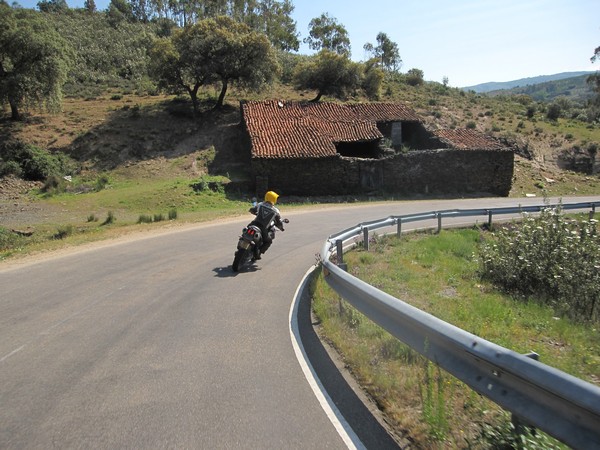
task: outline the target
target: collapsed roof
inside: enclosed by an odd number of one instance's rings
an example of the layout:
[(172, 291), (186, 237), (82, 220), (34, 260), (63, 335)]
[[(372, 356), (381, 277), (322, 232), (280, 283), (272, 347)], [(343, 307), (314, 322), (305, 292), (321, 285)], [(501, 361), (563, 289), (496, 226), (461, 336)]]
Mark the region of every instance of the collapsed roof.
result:
[[(381, 123), (407, 122), (423, 123), (415, 111), (405, 105), (397, 103), (371, 103), (345, 104), (321, 102), (296, 102), (276, 100), (252, 101), (242, 103), (242, 111), (243, 119), (251, 141), (251, 157), (272, 159), (311, 158), (331, 157), (337, 154), (336, 144), (370, 142), (384, 137), (376, 124)], [(467, 149), (471, 148), (484, 149), (497, 149), (505, 148), (492, 139), (474, 130), (438, 130), (432, 134), (450, 148)]]

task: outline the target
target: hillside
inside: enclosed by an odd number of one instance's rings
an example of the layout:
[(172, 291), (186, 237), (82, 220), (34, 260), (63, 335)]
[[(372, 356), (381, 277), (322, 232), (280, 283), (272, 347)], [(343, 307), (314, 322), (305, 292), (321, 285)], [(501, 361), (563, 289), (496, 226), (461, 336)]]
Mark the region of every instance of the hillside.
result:
[[(194, 119), (189, 100), (185, 97), (139, 94), (118, 88), (111, 88), (96, 96), (65, 98), (62, 113), (52, 115), (33, 110), (25, 123), (0, 120), (0, 139), (17, 138), (55, 154), (66, 154), (74, 159), (77, 166), (70, 183), (62, 182), (64, 193), (60, 190), (40, 195), (30, 189), (42, 187), (42, 183), (24, 183), (12, 178), (0, 179), (0, 213), (3, 227), (28, 228), (46, 224), (50, 236), (56, 233), (56, 224), (75, 224), (79, 230), (97, 230), (97, 224), (85, 222), (85, 217), (100, 218), (113, 211), (121, 225), (134, 224), (140, 215), (165, 214), (168, 209), (177, 209), (180, 220), (206, 220), (244, 210), (244, 205), (253, 194), (248, 188), (248, 149), (240, 123), (239, 100), (268, 98), (303, 100), (314, 98), (314, 92), (299, 92), (284, 84), (277, 84), (258, 94), (232, 88), (223, 110), (212, 110), (215, 92), (208, 88), (203, 94), (202, 113)], [(402, 82), (390, 81), (384, 87), (381, 101), (403, 102), (415, 109), (429, 128), (473, 128), (502, 140), (515, 148), (517, 152), (513, 185), (510, 196), (558, 196), (600, 193), (600, 179), (597, 174), (578, 173), (570, 169), (590, 171), (590, 153), (600, 142), (600, 128), (575, 119), (546, 120), (543, 105), (535, 105), (535, 115), (526, 118), (527, 107), (517, 99), (477, 95), (433, 83), (411, 86)], [(316, 199), (282, 199), (283, 202), (335, 202), (349, 199), (320, 198)], [(206, 186), (215, 185), (215, 192), (198, 190), (193, 186)], [(347, 101), (366, 101), (356, 96)]]
[(548, 75), (544, 75), (519, 79), (505, 82), (487, 82), (472, 86), (462, 87), (461, 89), (465, 91), (473, 91), (477, 93), (485, 93), (502, 90), (508, 90), (519, 87), (523, 87), (533, 85), (566, 79), (590, 75), (595, 72), (587, 72), (565, 72), (557, 74)]
[[(59, 114), (41, 113), (32, 101), (25, 122), (10, 122), (7, 104), (0, 114), (0, 140), (14, 138), (37, 147), (37, 157), (43, 160), (68, 156), (70, 168), (62, 167), (54, 173), (53, 185), (46, 186), (43, 199), (35, 198), (36, 204), (50, 204), (66, 199), (73, 206), (78, 202), (68, 195), (75, 193), (91, 204), (96, 197), (109, 196), (104, 192), (94, 192), (108, 186), (114, 190), (132, 179), (147, 191), (129, 202), (117, 200), (123, 215), (131, 216), (165, 203), (181, 211), (194, 212), (201, 202), (198, 198), (188, 196), (191, 184), (217, 183), (221, 186), (236, 186), (239, 198), (250, 181), (246, 169), (249, 154), (244, 135), (240, 127), (239, 101), (271, 98), (287, 100), (307, 100), (316, 97), (315, 91), (299, 92), (291, 87), (294, 72), (306, 59), (282, 50), (276, 54), (283, 71), (274, 84), (257, 93), (229, 87), (223, 109), (213, 110), (219, 86), (203, 86), (199, 93), (200, 113), (192, 116), (189, 96), (162, 95), (156, 80), (150, 77), (149, 45), (156, 36), (169, 36), (170, 29), (156, 23), (132, 20), (103, 13), (69, 9), (58, 14), (30, 12), (22, 17), (25, 24), (35, 17), (70, 41), (82, 43), (74, 51), (74, 61), (63, 88), (65, 98)], [(564, 105), (548, 119), (549, 105), (522, 95), (490, 97), (445, 86), (403, 73), (388, 73), (384, 77), (378, 101), (405, 103), (416, 111), (428, 127), (435, 129), (464, 127), (477, 130), (494, 137), (513, 147), (517, 155), (516, 177), (511, 195), (562, 195), (596, 190), (597, 172), (596, 155), (600, 139), (600, 131), (597, 125), (600, 109), (581, 105)], [(351, 102), (367, 102), (363, 89), (354, 87), (345, 100)], [(23, 173), (22, 163), (13, 159), (3, 165), (4, 173)], [(148, 196), (153, 189), (169, 191), (168, 201)], [(71, 181), (61, 181), (65, 175), (71, 175)], [(152, 183), (160, 181), (165, 184), (160, 188)], [(225, 200), (236, 200), (227, 192)], [(171, 190), (166, 186), (180, 180)], [(339, 101), (330, 96), (322, 101)], [(110, 206), (113, 198), (103, 201)]]
[(563, 97), (579, 104), (583, 104), (595, 96), (593, 89), (587, 82), (589, 75), (582, 75), (563, 79), (532, 84), (514, 87), (509, 89), (493, 90), (485, 93), (492, 96), (503, 95), (527, 95), (537, 102), (551, 102), (559, 97)]

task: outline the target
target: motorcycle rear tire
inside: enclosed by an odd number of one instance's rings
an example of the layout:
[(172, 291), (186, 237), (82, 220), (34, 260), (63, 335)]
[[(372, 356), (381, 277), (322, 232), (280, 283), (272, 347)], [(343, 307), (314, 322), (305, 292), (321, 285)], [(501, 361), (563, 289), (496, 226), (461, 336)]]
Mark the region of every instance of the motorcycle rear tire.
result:
[(235, 272), (239, 271), (243, 261), (245, 260), (245, 255), (248, 250), (240, 249), (238, 249), (235, 254), (234, 259), (232, 266), (232, 270)]

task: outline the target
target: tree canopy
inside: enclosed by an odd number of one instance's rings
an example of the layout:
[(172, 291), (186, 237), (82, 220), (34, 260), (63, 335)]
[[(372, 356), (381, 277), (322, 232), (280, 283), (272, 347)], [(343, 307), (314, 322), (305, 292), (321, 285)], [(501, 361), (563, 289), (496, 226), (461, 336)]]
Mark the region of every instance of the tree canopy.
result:
[(66, 79), (72, 52), (63, 38), (44, 20), (43, 16), (31, 10), (10, 8), (4, 3), (0, 3), (0, 101), (9, 103), (12, 119), (17, 120), (22, 117), (22, 108), (32, 105), (44, 106), (51, 111), (60, 109), (62, 97), (62, 87)]
[(385, 75), (382, 69), (378, 65), (375, 59), (367, 60), (363, 65), (363, 78), (361, 84), (363, 90), (369, 99), (374, 100), (379, 100), (381, 93), (381, 88)]
[(47, 17), (53, 24), (64, 39), (71, 43), (75, 53), (74, 60), (69, 76), (70, 82), (94, 85), (102, 83), (112, 83), (119, 80), (129, 80), (137, 82), (148, 78), (147, 74), (148, 50), (159, 28), (159, 24), (132, 23), (123, 17), (116, 19), (108, 13), (91, 13), (86, 9), (77, 9)]
[(323, 13), (320, 17), (314, 18), (309, 22), (309, 36), (303, 40), (308, 44), (311, 49), (319, 51), (325, 49), (343, 55), (350, 56), (351, 52), (350, 40), (347, 31), (343, 25), (337, 22), (337, 19), (330, 17), (327, 13)]
[(327, 95), (343, 100), (351, 93), (360, 87), (362, 66), (358, 63), (353, 62), (345, 55), (341, 55), (330, 50), (325, 49), (310, 59), (298, 65), (295, 74), (295, 83), (297, 89), (309, 89), (317, 91), (317, 96), (312, 100), (316, 102), (320, 100), (322, 96)]
[(37, 3), (39, 10), (43, 12), (60, 12), (68, 10), (68, 5), (66, 0), (42, 0)]
[(170, 38), (158, 39), (151, 51), (151, 68), (154, 76), (162, 86), (175, 91), (186, 90), (191, 97), (195, 112), (198, 111), (197, 93), (200, 86), (217, 82), (221, 84), (221, 90), (215, 106), (222, 106), (229, 84), (235, 82), (248, 88), (257, 88), (262, 84), (272, 81), (279, 71), (275, 53), (265, 35), (252, 31), (249, 27), (226, 16), (222, 16), (212, 19), (206, 19), (195, 25), (176, 30)]
[(376, 37), (377, 45), (367, 43), (363, 46), (364, 50), (375, 58), (377, 58), (382, 68), (389, 72), (393, 72), (397, 71), (401, 68), (402, 62), (398, 49), (398, 45), (389, 38), (385, 32), (379, 32)]
[(414, 86), (422, 85), (424, 82), (424, 72), (421, 70), (416, 68), (412, 68), (407, 72), (406, 79), (407, 84)]
[[(295, 22), (291, 16), (294, 10), (292, 0), (168, 0), (110, 0), (114, 8), (113, 15), (117, 17), (119, 12), (126, 17), (132, 16), (134, 20), (142, 22), (155, 21), (162, 19), (167, 19), (171, 20), (181, 27), (191, 26), (207, 18), (215, 18), (219, 16), (227, 16), (237, 21), (245, 24), (255, 31), (265, 33), (274, 47), (278, 49), (288, 51), (292, 50), (297, 51), (300, 44)], [(120, 3), (126, 3), (128, 7), (124, 9)]]

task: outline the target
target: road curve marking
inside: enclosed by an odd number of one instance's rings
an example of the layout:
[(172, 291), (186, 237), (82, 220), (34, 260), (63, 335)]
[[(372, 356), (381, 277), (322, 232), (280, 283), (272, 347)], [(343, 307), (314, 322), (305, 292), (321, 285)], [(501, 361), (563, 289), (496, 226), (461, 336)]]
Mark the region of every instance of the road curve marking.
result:
[(313, 367), (308, 358), (300, 337), (297, 318), (299, 303), (301, 297), (304, 290), (308, 285), (310, 276), (315, 269), (316, 271), (316, 266), (312, 266), (305, 274), (300, 284), (296, 290), (290, 309), (289, 318), (290, 336), (296, 357), (310, 386), (327, 416), (348, 448), (354, 450), (361, 450), (366, 448), (347, 422), (324, 388)]

